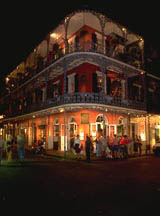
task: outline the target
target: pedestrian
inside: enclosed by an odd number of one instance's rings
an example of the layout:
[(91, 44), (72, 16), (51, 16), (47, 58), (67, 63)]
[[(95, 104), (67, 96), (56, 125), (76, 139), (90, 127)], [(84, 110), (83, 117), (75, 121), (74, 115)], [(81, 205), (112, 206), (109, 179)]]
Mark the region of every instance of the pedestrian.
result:
[(20, 161), (23, 161), (25, 156), (25, 142), (26, 144), (25, 138), (24, 131), (25, 130), (21, 129), (19, 135), (17, 137), (17, 145), (18, 157)]
[(133, 149), (134, 151), (134, 156), (137, 156), (138, 154), (138, 144), (139, 140), (137, 134), (134, 139)]
[(106, 136), (103, 137), (102, 151), (103, 156), (106, 157), (106, 152), (108, 145), (108, 140)]
[(122, 157), (124, 159), (128, 159), (128, 153), (127, 149), (128, 141), (127, 135), (124, 135), (120, 140), (119, 145), (120, 143), (120, 157)]
[(97, 134), (96, 143), (96, 150), (97, 148), (96, 154), (97, 158), (101, 158), (102, 154), (102, 141), (103, 137), (102, 134), (102, 130), (99, 130)]
[(8, 134), (6, 141), (6, 150), (7, 160), (10, 161), (12, 160), (12, 145), (13, 139), (11, 134)]
[(5, 141), (2, 136), (1, 134), (0, 137), (0, 166), (1, 164), (3, 154), (3, 150), (5, 145)]
[(128, 141), (127, 148), (128, 156), (132, 155), (131, 154), (131, 149), (132, 139), (127, 136)]
[(75, 159), (80, 160), (81, 159), (80, 155), (81, 149), (80, 142), (80, 138), (78, 134), (76, 138), (75, 137), (74, 146), (75, 152), (77, 156), (77, 158)]
[(75, 154), (74, 144), (75, 140), (75, 137), (74, 134), (72, 138), (71, 136), (70, 143), (70, 149), (71, 153), (74, 153)]
[(86, 137), (85, 146), (86, 158), (87, 162), (90, 162), (90, 154), (92, 146), (92, 142), (89, 136), (87, 135)]
[(118, 139), (116, 134), (114, 134), (113, 142), (112, 149), (113, 158), (116, 159), (120, 158), (119, 157), (119, 139)]
[(138, 151), (140, 157), (142, 153), (142, 143), (140, 135), (138, 138)]

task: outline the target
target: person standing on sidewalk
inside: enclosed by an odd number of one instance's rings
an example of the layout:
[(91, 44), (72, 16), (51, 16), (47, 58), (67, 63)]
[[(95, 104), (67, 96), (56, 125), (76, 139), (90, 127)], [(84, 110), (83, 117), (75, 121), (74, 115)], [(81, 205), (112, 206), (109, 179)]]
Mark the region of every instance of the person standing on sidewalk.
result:
[(90, 162), (90, 153), (92, 146), (92, 142), (89, 136), (87, 134), (86, 139), (85, 146), (86, 156), (87, 162)]
[(119, 157), (119, 139), (118, 139), (116, 134), (114, 134), (113, 144), (112, 149), (113, 159), (118, 159)]
[(19, 135), (17, 137), (17, 146), (18, 156), (19, 160), (23, 161), (24, 160), (25, 152), (25, 144), (26, 140), (25, 142), (24, 130), (22, 129), (21, 128)]
[(75, 152), (77, 156), (77, 159), (80, 160), (81, 159), (80, 156), (81, 149), (80, 142), (80, 138), (78, 134), (74, 142), (74, 144)]
[(120, 143), (120, 151), (122, 154), (123, 155), (120, 154), (120, 156), (122, 156), (122, 159), (128, 159), (128, 155), (127, 146), (128, 142), (127, 135), (124, 135), (120, 140), (119, 145)]
[(5, 146), (5, 139), (4, 141), (2, 135), (0, 135), (0, 166), (1, 164), (2, 158), (4, 146)]
[(138, 151), (140, 157), (142, 154), (142, 143), (140, 135), (138, 138)]
[(6, 140), (6, 148), (7, 160), (10, 161), (12, 160), (12, 148), (13, 138), (11, 134), (8, 134), (8, 136)]
[(96, 143), (96, 151), (97, 149), (96, 154), (97, 158), (100, 159), (102, 155), (102, 140), (104, 139), (102, 135), (102, 130), (100, 130), (97, 132)]

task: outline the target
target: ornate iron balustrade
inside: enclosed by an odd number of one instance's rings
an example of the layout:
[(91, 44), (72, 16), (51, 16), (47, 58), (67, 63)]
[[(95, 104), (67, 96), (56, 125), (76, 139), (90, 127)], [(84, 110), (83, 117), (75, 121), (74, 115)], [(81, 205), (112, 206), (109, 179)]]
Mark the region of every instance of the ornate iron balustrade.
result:
[(39, 104), (34, 104), (30, 107), (26, 107), (26, 108), (20, 111), (16, 111), (16, 110), (11, 114), (6, 116), (9, 117), (13, 117), (22, 115), (38, 111), (49, 108), (56, 108), (57, 106), (69, 104), (83, 104), (108, 105), (118, 107), (134, 109), (141, 110), (146, 110), (146, 105), (144, 102), (138, 101), (128, 100), (121, 98), (123, 97), (115, 96), (111, 96), (98, 93), (75, 93), (71, 94), (68, 94), (60, 96), (55, 97), (47, 100), (46, 101)]
[[(65, 55), (76, 52), (93, 52), (102, 54), (111, 58), (115, 59), (124, 63), (126, 63), (129, 65), (134, 66), (133, 63), (136, 59), (134, 59), (128, 54), (124, 52), (123, 54), (116, 56), (118, 55), (108, 55), (105, 51), (105, 55), (104, 52), (104, 48), (101, 43), (96, 43), (96, 44), (91, 41), (82, 41), (78, 44), (74, 43), (70, 43), (69, 46), (68, 52), (63, 51), (54, 55), (53, 56), (52, 60), (48, 61), (46, 57), (43, 63), (43, 65), (40, 70), (39, 68), (33, 70), (32, 72), (32, 76), (34, 76), (39, 73), (47, 67)], [(28, 76), (23, 79), (19, 81), (19, 86), (23, 84), (27, 81), (32, 78), (29, 74)], [(16, 87), (18, 87), (17, 85)]]

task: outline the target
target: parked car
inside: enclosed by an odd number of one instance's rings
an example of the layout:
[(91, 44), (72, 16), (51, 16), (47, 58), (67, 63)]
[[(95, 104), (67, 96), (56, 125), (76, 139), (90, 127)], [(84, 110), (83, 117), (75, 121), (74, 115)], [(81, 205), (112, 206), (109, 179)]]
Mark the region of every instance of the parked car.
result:
[(154, 145), (153, 146), (153, 152), (156, 156), (160, 156), (160, 141), (158, 142)]

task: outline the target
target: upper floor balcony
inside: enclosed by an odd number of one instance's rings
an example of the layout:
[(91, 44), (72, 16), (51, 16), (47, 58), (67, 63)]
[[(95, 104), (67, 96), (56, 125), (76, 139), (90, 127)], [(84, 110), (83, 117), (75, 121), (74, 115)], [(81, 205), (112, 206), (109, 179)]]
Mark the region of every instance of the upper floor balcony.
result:
[(64, 56), (74, 52), (93, 52), (100, 53), (105, 56), (112, 58), (132, 66), (139, 69), (143, 69), (144, 63), (144, 42), (142, 38), (138, 35), (131, 32), (123, 26), (113, 21), (104, 15), (93, 11), (85, 11), (80, 11), (74, 12), (65, 17), (62, 21), (53, 31), (49, 32), (47, 36), (43, 40), (26, 59), (26, 60), (19, 65), (17, 67), (8, 77), (9, 81), (7, 81), (7, 87), (9, 91), (13, 90), (24, 83), (38, 73), (56, 61)]
[(13, 117), (35, 112), (51, 108), (56, 109), (56, 107), (69, 104), (69, 106), (81, 104), (87, 104), (92, 107), (95, 105), (101, 105), (117, 107), (117, 109), (122, 107), (127, 109), (146, 110), (146, 105), (144, 87), (144, 75), (141, 71), (122, 62), (92, 51), (93, 47), (84, 46), (85, 50), (83, 49), (76, 52), (68, 53), (67, 55), (63, 56), (55, 61), (50, 65), (21, 85), (7, 96), (2, 99), (1, 102), (6, 117)]

